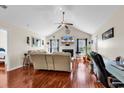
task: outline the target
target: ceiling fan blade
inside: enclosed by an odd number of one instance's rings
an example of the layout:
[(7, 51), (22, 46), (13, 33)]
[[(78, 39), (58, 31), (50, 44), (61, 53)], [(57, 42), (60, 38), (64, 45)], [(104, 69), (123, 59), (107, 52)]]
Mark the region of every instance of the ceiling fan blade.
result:
[(71, 23), (64, 23), (67, 25), (74, 25)]
[(70, 25), (74, 25), (71, 23), (67, 23), (64, 21), (64, 17), (65, 13), (63, 10), (62, 15), (62, 21), (59, 23), (56, 24), (61, 24), (56, 28), (61, 28), (59, 27), (63, 26), (67, 29), (69, 29), (68, 26)]
[(7, 6), (5, 5), (0, 5), (1, 8), (6, 9), (7, 9)]
[(68, 27), (69, 26), (65, 25), (65, 28), (68, 29)]
[(63, 25), (60, 25), (56, 28), (58, 29)]

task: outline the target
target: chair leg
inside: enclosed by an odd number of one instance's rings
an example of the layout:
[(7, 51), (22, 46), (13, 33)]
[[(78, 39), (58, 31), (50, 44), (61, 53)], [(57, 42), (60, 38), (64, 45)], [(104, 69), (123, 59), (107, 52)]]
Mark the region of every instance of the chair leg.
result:
[(23, 63), (23, 67), (25, 67), (26, 62), (26, 58), (24, 58)]

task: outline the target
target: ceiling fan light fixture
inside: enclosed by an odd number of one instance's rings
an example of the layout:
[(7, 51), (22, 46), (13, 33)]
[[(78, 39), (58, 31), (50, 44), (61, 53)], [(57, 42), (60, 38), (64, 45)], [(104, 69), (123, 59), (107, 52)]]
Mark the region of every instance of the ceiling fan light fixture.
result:
[(70, 23), (65, 22), (64, 18), (65, 20), (64, 14), (65, 16), (65, 12), (63, 10), (62, 13), (62, 21), (59, 23), (57, 24), (61, 24), (56, 28), (58, 29), (62, 27), (66, 27), (64, 28), (68, 29), (68, 25), (69, 26), (74, 24)]

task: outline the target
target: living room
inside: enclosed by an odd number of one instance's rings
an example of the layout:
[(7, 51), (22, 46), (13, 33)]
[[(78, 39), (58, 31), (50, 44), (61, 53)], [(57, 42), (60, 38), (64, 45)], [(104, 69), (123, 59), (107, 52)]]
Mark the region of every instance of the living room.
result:
[[(123, 60), (123, 43), (119, 41), (123, 40), (123, 25), (124, 7), (122, 6), (107, 5), (105, 6), (99, 5), (101, 6), (93, 5), (86, 6), (80, 5), (75, 6), (63, 5), (33, 5), (35, 6), (29, 5), (0, 5), (0, 13), (1, 11), (0, 20), (0, 49), (1, 53), (0, 57), (0, 64), (3, 64), (2, 66), (0, 65), (0, 76), (1, 74), (0, 80), (4, 82), (0, 83), (0, 87), (36, 87), (49, 88), (47, 87), (54, 88), (87, 88), (102, 87), (106, 87), (103, 82), (99, 83), (96, 79), (97, 79), (93, 71), (92, 62), (88, 55), (93, 51), (97, 52), (109, 59), (114, 60), (116, 57), (121, 56)], [(118, 76), (117, 74), (117, 79), (123, 84), (123, 76)], [(37, 80), (41, 76), (38, 82)], [(50, 77), (52, 75), (53, 79)], [(110, 36), (107, 34), (111, 34)], [(81, 10), (82, 12), (78, 11)], [(120, 85), (117, 86), (120, 87)]]

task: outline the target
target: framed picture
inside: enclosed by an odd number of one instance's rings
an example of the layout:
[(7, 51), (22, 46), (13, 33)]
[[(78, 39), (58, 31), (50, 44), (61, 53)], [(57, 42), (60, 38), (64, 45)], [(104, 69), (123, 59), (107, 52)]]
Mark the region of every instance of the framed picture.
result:
[(33, 37), (32, 38), (32, 47), (41, 47), (41, 39)]
[(102, 34), (102, 40), (104, 40), (109, 39), (114, 37), (114, 28), (112, 26), (112, 28)]
[(31, 37), (27, 36), (27, 43), (29, 46), (30, 42), (30, 38)]
[(42, 45), (44, 45), (44, 40), (42, 40)]

